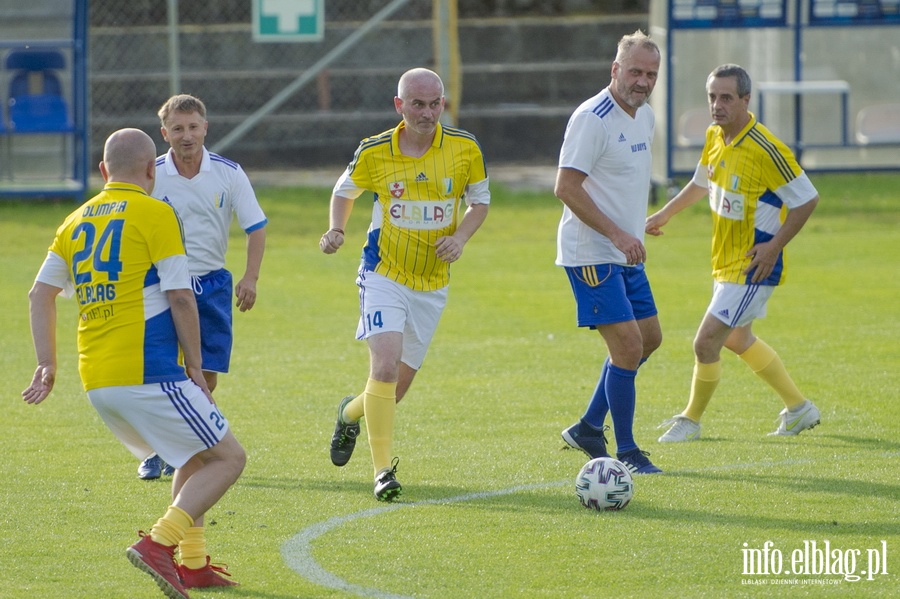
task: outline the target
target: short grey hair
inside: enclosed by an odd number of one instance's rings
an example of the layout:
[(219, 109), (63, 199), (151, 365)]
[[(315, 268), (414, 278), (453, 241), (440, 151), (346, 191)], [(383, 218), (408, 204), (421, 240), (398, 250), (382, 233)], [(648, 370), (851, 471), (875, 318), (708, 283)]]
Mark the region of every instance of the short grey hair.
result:
[(736, 80), (738, 97), (747, 97), (751, 92), (751, 80), (749, 75), (745, 69), (738, 65), (734, 64), (724, 64), (715, 68), (708, 77), (707, 84), (714, 78), (719, 78), (734, 77)]
[(638, 29), (634, 33), (623, 36), (618, 43), (617, 48), (617, 52), (615, 62), (620, 63), (631, 54), (634, 49), (639, 47), (654, 51), (659, 55), (662, 55), (658, 45), (655, 41)]

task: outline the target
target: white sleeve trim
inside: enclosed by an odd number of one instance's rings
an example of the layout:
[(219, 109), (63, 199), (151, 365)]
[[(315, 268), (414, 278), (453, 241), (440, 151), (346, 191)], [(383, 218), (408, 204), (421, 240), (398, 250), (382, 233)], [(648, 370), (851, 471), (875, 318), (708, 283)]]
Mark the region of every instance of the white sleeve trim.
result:
[(333, 188), (333, 195), (349, 199), (354, 200), (364, 193), (365, 190), (358, 187), (351, 178), (349, 169), (345, 169)]
[(491, 195), (489, 188), (489, 178), (486, 177), (485, 179), (476, 183), (468, 185), (465, 197), (466, 204), (470, 206), (474, 204), (490, 204)]
[(51, 251), (49, 251), (35, 279), (36, 282), (40, 282), (55, 287), (62, 289), (61, 296), (68, 298), (74, 296), (74, 287), (67, 264), (63, 258)]
[(707, 167), (699, 162), (693, 175), (692, 182), (693, 184), (699, 187), (708, 188), (709, 183), (707, 173)]
[(166, 291), (176, 289), (192, 288), (192, 284), (191, 279), (187, 256), (180, 254), (163, 259), (156, 263), (157, 272), (160, 280), (160, 287), (161, 291)]
[(818, 196), (818, 192), (804, 171), (802, 174), (777, 190), (774, 191), (790, 210), (803, 205), (811, 201)]

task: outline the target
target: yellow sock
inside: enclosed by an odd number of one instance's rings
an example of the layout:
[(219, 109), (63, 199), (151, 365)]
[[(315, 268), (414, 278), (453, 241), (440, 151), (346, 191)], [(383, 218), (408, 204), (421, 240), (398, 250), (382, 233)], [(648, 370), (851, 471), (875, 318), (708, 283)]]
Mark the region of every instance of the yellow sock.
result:
[(396, 392), (397, 382), (389, 383), (369, 379), (363, 397), (367, 433), (372, 457), (375, 474), (382, 469), (390, 466), (392, 455), (392, 440), (396, 407)]
[(208, 553), (206, 546), (206, 541), (203, 527), (191, 527), (187, 529), (184, 537), (179, 544), (182, 565), (194, 570), (199, 569), (205, 566)]
[(364, 415), (364, 394), (359, 394), (345, 406), (342, 416), (345, 423), (350, 423), (359, 421)]
[(193, 524), (193, 520), (190, 515), (176, 506), (172, 505), (168, 509), (165, 515), (154, 524), (151, 530), (151, 540), (166, 546), (171, 546), (178, 545), (181, 540), (185, 537), (186, 532)]
[(738, 356), (761, 378), (777, 392), (789, 410), (799, 407), (805, 399), (787, 372), (783, 362), (775, 351), (759, 338), (743, 353)]
[(691, 393), (688, 405), (682, 415), (698, 423), (712, 397), (721, 377), (721, 360), (708, 364), (695, 362), (691, 386)]

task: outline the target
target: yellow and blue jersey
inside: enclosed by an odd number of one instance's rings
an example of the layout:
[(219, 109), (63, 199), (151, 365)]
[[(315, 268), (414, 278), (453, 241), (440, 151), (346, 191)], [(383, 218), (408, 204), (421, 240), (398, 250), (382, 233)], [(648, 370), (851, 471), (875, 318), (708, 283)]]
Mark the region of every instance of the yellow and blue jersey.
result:
[[(78, 335), (79, 370), (85, 390), (103, 387), (133, 385), (183, 380), (187, 378), (179, 360), (179, 346), (168, 299), (161, 287), (157, 264), (168, 258), (185, 255), (181, 225), (171, 205), (150, 197), (138, 186), (122, 183), (108, 183), (102, 192), (71, 213), (58, 230), (49, 252), (64, 259), (79, 307)], [(183, 278), (189, 288), (185, 257)]]
[[(716, 281), (749, 285), (752, 273), (744, 274), (753, 257), (746, 255), (754, 245), (770, 241), (780, 228), (788, 209), (794, 208), (814, 199), (817, 192), (787, 146), (778, 139), (751, 114), (751, 120), (730, 144), (725, 144), (721, 128), (714, 124), (708, 129), (706, 141), (693, 183), (708, 187), (710, 207), (713, 216), (712, 255), (713, 276)], [(764, 285), (778, 285), (784, 282), (786, 271), (785, 255), (783, 249), (770, 276), (760, 283)]]
[(449, 264), (436, 257), (434, 245), (440, 237), (453, 234), (462, 216), (464, 196), (467, 203), (490, 203), (485, 187), (478, 197), (466, 197), (467, 187), (487, 180), (486, 166), (481, 150), (475, 138), (467, 131), (438, 124), (432, 146), (423, 156), (416, 158), (402, 154), (398, 145), (403, 122), (395, 128), (363, 140), (334, 190), (335, 195), (354, 199), (365, 189), (374, 192), (373, 215), (362, 257), (361, 269), (375, 272), (417, 291), (436, 290), (449, 284)]

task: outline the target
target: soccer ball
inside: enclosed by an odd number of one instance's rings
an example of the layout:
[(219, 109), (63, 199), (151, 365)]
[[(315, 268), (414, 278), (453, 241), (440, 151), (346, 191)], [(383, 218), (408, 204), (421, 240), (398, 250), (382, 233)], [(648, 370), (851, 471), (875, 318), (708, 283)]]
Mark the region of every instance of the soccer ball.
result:
[(633, 496), (633, 479), (631, 473), (623, 463), (611, 457), (601, 457), (590, 460), (582, 467), (575, 481), (576, 494), (584, 507), (599, 511), (624, 509), (629, 503)]

